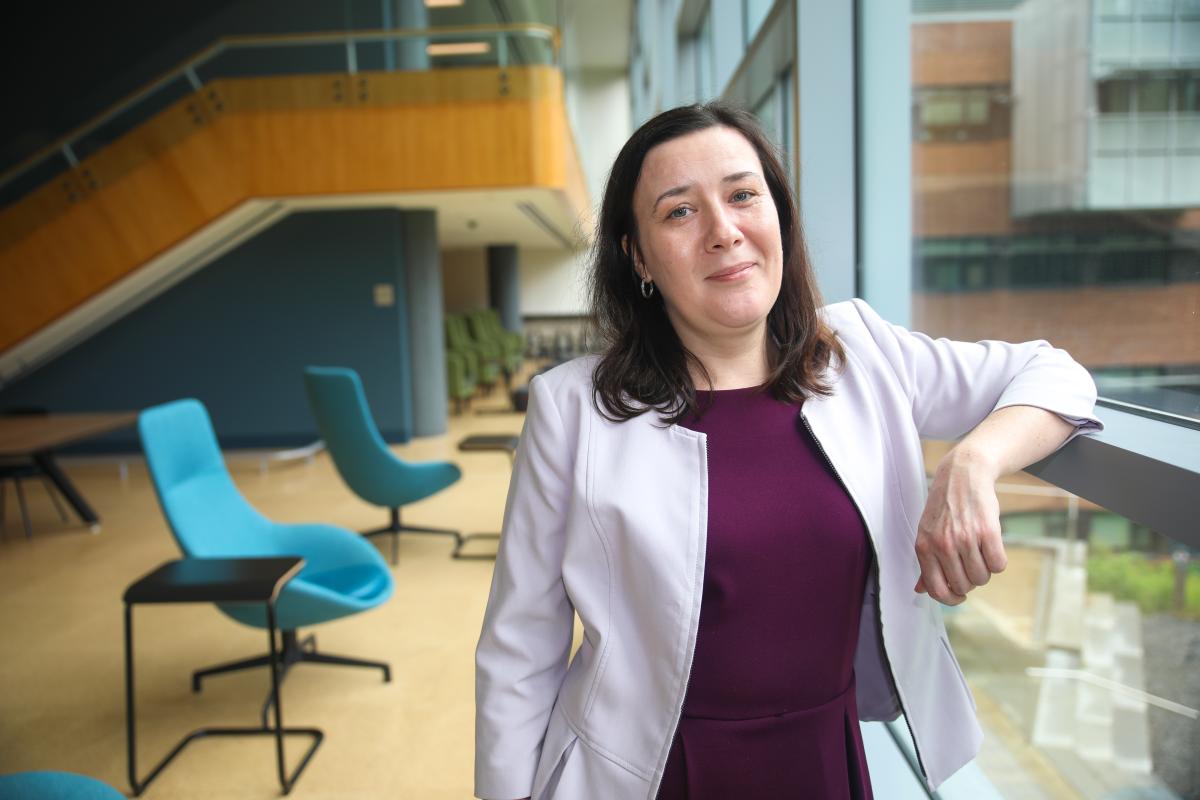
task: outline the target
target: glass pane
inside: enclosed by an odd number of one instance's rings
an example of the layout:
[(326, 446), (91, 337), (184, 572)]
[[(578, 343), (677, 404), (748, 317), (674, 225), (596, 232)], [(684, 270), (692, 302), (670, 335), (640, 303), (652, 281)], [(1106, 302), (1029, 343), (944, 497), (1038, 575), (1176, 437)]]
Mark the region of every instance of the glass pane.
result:
[(1178, 96), (1178, 108), (1181, 112), (1192, 113), (1200, 112), (1200, 74), (1180, 77)]
[(1171, 57), (1174, 23), (1170, 22), (1142, 20), (1137, 25), (1137, 56), (1141, 59), (1150, 59), (1163, 62), (1168, 61)]
[(713, 98), (714, 94), (713, 63), (713, 42), (711, 20), (711, 7), (705, 11), (702, 23), (697, 35), (697, 94), (702, 102)]
[[(1180, 23), (1176, 45), (1176, 61), (1181, 62), (1189, 62), (1194, 64), (1196, 60), (1200, 58), (1200, 22), (1190, 21)], [(1191, 18), (1200, 17), (1200, 11), (1194, 12)]]
[(1137, 85), (1137, 109), (1139, 113), (1165, 113), (1169, 108), (1169, 99), (1171, 82), (1169, 78), (1156, 78), (1141, 79)]
[(746, 26), (746, 43), (751, 42), (757, 34), (762, 24), (765, 20), (775, 0), (743, 0)]
[(1133, 0), (1099, 0), (1098, 7), (1099, 13), (1104, 16), (1119, 16), (1126, 17), (1131, 14), (1133, 5)]
[(968, 125), (984, 125), (988, 122), (990, 101), (989, 94), (986, 90), (976, 90), (967, 92), (965, 110), (965, 120)]
[(1159, 18), (1172, 16), (1174, 8), (1175, 0), (1141, 0), (1136, 6), (1142, 18)]
[(783, 151), (785, 146), (782, 117), (780, 113), (781, 93), (781, 83), (777, 81), (754, 108), (753, 112), (758, 119), (764, 131), (775, 145)]
[(1097, 84), (1099, 112), (1104, 113), (1126, 113), (1131, 110), (1132, 96), (1132, 87), (1129, 80), (1108, 80)]
[[(1138, 387), (1102, 383), (1101, 394), (1200, 420), (1200, 329), (1194, 313), (1200, 294), (1200, 70), (1141, 61), (1145, 29), (1155, 25), (1154, 36), (1168, 38), (1177, 53), (1195, 20), (1141, 19), (1147, 6), (1113, 0), (1065, 4), (1054, 0), (1026, 0), (1012, 5), (1009, 19), (955, 17), (914, 5), (908, 45), (912, 59), (914, 122), (912, 153), (914, 284), (911, 324), (929, 335), (969, 341), (1047, 339), (1097, 375), (1114, 368), (1151, 370)], [(986, 246), (986, 255), (967, 250)]]
[[(997, 487), (1008, 567), (958, 607), (942, 607), (947, 631), (974, 698), (985, 737), (976, 763), (1001, 796), (1008, 798), (1191, 798), (1200, 787), (1195, 759), (1200, 750), (1200, 671), (1193, 666), (1200, 655), (1200, 552), (1021, 472), (1003, 479)], [(927, 464), (935, 465), (949, 443), (925, 442)]]
[(921, 105), (921, 123), (927, 126), (941, 126), (958, 125), (963, 122), (963, 106), (961, 96), (957, 93), (950, 93), (940, 92), (928, 95)]
[(1119, 21), (1113, 22), (1101, 21), (1096, 28), (1097, 42), (1096, 54), (1098, 58), (1103, 60), (1114, 59), (1119, 60), (1128, 59), (1132, 45), (1133, 24), (1131, 22)]

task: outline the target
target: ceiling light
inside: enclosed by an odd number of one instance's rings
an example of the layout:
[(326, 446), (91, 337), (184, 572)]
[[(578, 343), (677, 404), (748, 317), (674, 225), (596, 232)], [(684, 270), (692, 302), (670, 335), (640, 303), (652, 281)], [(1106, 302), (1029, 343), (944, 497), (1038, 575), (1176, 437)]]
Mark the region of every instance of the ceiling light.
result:
[(464, 0), (425, 0), (425, 6), (431, 8), (438, 8), (459, 6), (463, 5)]
[(450, 56), (484, 54), (488, 53), (491, 48), (490, 43), (485, 41), (477, 41), (473, 42), (433, 43), (427, 45), (426, 51), (429, 56)]

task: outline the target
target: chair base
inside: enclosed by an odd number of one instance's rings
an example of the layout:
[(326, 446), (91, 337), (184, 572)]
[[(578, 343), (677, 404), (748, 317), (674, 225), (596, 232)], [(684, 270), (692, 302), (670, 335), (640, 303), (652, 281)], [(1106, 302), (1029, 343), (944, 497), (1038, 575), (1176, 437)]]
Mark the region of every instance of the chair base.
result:
[(451, 536), (455, 541), (455, 553), (461, 548), (463, 540), (461, 533), (455, 530), (403, 525), (400, 520), (399, 508), (390, 508), (390, 524), (380, 528), (360, 532), (361, 535), (368, 538), (380, 535), (392, 535), (392, 564), (397, 566), (399, 551), (399, 534), (404, 532)]
[(500, 534), (496, 533), (476, 533), (465, 535), (461, 537), (459, 542), (452, 553), (453, 558), (461, 560), (490, 560), (494, 561), (497, 557), (497, 553), (463, 553), (462, 550), (469, 542), (482, 539), (487, 540), (500, 540)]
[[(384, 683), (392, 681), (389, 663), (352, 658), (317, 652), (315, 635), (310, 635), (300, 641), (295, 630), (284, 630), (282, 634), (282, 644), (279, 657), (279, 682), (282, 683), (291, 668), (297, 663), (314, 663), (378, 669), (382, 670)], [(269, 654), (211, 666), (194, 672), (192, 678), (192, 692), (201, 692), (203, 678), (259, 667), (269, 666), (270, 660)], [(273, 703), (273, 695), (269, 694), (262, 708), (261, 718), (263, 728), (267, 728), (269, 713)]]

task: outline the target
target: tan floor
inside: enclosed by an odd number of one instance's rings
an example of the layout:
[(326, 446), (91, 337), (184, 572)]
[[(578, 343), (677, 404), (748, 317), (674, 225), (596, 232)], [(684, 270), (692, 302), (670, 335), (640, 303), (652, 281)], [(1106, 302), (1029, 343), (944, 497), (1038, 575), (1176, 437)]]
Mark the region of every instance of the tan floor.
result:
[[(162, 519), (142, 463), (134, 460), (124, 481), (113, 462), (66, 462), (67, 470), (104, 520), (101, 534), (61, 523), (41, 486), (25, 484), (36, 526), (33, 540), (24, 539), (10, 489), (6, 537), (0, 544), (0, 618), (4, 623), (0, 661), (0, 773), (36, 769), (60, 769), (91, 775), (126, 792), (121, 593), (129, 583), (178, 553)], [(321, 727), (327, 738), (291, 795), (296, 798), (470, 798), (473, 748), (473, 656), (494, 562), (451, 560), (449, 538), (403, 535), (394, 597), (379, 609), (314, 628), (321, 650), (391, 662), (394, 682), (385, 685), (377, 671), (300, 664), (284, 686), (285, 724)], [(265, 651), (265, 634), (231, 621), (211, 606), (140, 607), (135, 613), (140, 760), (144, 771), (189, 729), (211, 724), (254, 725), (267, 685), (264, 669), (213, 678), (200, 695), (189, 692), (192, 669)], [(504, 453), (458, 453), (454, 443), (469, 433), (518, 433), (523, 422), (520, 414), (468, 414), (452, 418), (449, 433), (394, 448), (401, 457), (454, 460), (464, 468), (464, 479), (441, 494), (407, 508), (406, 522), (473, 531), (499, 530), (511, 463)], [(342, 483), (324, 454), (311, 461), (260, 472), (258, 460), (233, 457), (229, 466), (240, 489), (264, 514), (281, 521), (323, 521), (359, 530), (386, 524), (386, 512), (357, 500)], [(146, 798), (267, 798), (278, 796), (271, 738), (206, 740), (192, 744), (145, 793)], [(292, 757), (302, 749), (299, 739), (287, 749)], [(479, 542), (475, 547), (494, 550), (494, 542)], [(387, 554), (388, 540), (377, 540)]]

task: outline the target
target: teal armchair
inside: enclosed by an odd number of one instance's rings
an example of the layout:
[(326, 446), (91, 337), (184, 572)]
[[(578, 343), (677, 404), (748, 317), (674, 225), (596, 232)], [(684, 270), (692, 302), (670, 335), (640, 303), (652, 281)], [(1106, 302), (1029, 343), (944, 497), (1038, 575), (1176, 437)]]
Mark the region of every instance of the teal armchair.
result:
[[(297, 629), (328, 622), (380, 606), (394, 593), (391, 572), (377, 550), (352, 531), (324, 524), (281, 524), (264, 517), (240, 494), (225, 466), (207, 411), (199, 401), (189, 398), (148, 409), (140, 415), (138, 427), (150, 475), (169, 528), (184, 555), (193, 558), (300, 556), (307, 561), (302, 571), (283, 588), (276, 603), (277, 623), (283, 634), (281, 681), (294, 664), (308, 662), (381, 669), (385, 681), (391, 681), (388, 664), (318, 652), (314, 636), (299, 640)], [(198, 692), (205, 677), (269, 664), (267, 654), (198, 670), (193, 675), (193, 690)], [(267, 628), (266, 611), (259, 605), (218, 604), (218, 608), (229, 617), (248, 626)], [(269, 696), (263, 708), (263, 725), (270, 705)]]
[(307, 367), (304, 373), (305, 386), (318, 429), (339, 473), (349, 488), (366, 502), (389, 509), (389, 525), (361, 533), (367, 537), (387, 534), (392, 536), (392, 561), (397, 564), (399, 533), (408, 532), (449, 536), (454, 539), (456, 556), (463, 538), (455, 530), (405, 525), (401, 523), (400, 512), (403, 506), (426, 498), (454, 484), (462, 476), (459, 467), (451, 462), (436, 461), (413, 463), (396, 457), (388, 448), (372, 418), (359, 376), (353, 370), (336, 367)]

